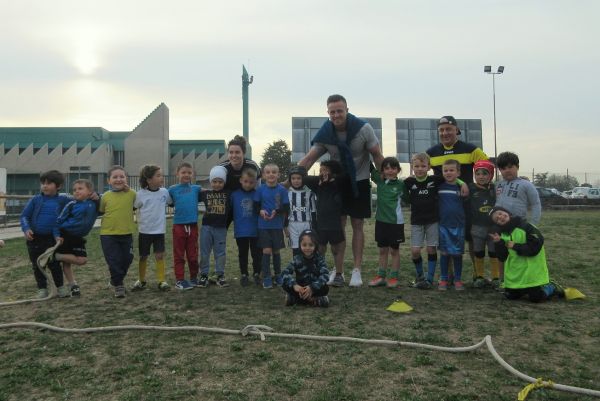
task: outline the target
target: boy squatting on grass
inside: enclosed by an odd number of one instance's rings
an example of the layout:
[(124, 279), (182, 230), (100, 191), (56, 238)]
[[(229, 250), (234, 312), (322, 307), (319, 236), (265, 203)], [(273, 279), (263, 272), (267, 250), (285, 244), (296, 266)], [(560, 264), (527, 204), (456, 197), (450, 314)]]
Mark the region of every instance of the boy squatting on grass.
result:
[(258, 246), (258, 213), (254, 210), (253, 199), (256, 191), (257, 171), (253, 168), (244, 168), (239, 179), (241, 188), (236, 190), (231, 194), (232, 210), (234, 226), (234, 235), (238, 249), (238, 259), (241, 273), (240, 284), (245, 287), (249, 285), (248, 259), (248, 252), (252, 255), (253, 273), (253, 280), (256, 285), (261, 285), (260, 277), (262, 258), (262, 251)]
[(300, 233), (298, 240), (300, 248), (300, 253), (293, 256), (292, 262), (286, 267), (282, 273), (283, 281), (282, 287), (286, 293), (286, 306), (290, 306), (296, 304), (305, 304), (322, 307), (329, 307), (329, 300), (328, 296), (329, 288), (327, 284), (329, 277), (329, 272), (325, 260), (317, 251), (318, 241), (314, 230), (306, 230)]
[(544, 239), (540, 231), (534, 226), (521, 217), (512, 215), (508, 210), (502, 207), (494, 207), (490, 212), (491, 219), (497, 226), (498, 231), (490, 235), (495, 244), (498, 257), (504, 264), (504, 279), (505, 297), (512, 300), (517, 299), (527, 295), (531, 302), (540, 302), (548, 299), (554, 295), (564, 298), (564, 291), (561, 286), (550, 280), (547, 265), (544, 246)]
[[(198, 258), (198, 204), (200, 195), (201, 187), (192, 183), (194, 180), (194, 171), (191, 164), (184, 162), (178, 165), (176, 172), (178, 184), (171, 186), (168, 190), (173, 202), (174, 212), (172, 230), (172, 241), (174, 265), (174, 272), (176, 281), (175, 288), (182, 290), (190, 290), (199, 285), (197, 278), (199, 269)], [(190, 281), (185, 280), (185, 266), (186, 258), (188, 264)]]
[(93, 183), (86, 179), (78, 179), (73, 182), (73, 200), (66, 205), (57, 219), (57, 224), (53, 232), (60, 245), (52, 254), (45, 253), (38, 258), (38, 264), (42, 269), (51, 261), (62, 262), (64, 275), (68, 282), (71, 296), (81, 296), (80, 288), (75, 279), (72, 264), (80, 266), (87, 264), (86, 241), (84, 237), (90, 232), (94, 225), (98, 214), (99, 202), (97, 194), (93, 190)]
[(290, 211), (286, 220), (284, 230), (285, 234), (288, 239), (294, 255), (302, 253), (299, 246), (299, 236), (304, 230), (315, 229), (312, 224), (316, 222), (316, 207), (315, 194), (305, 185), (306, 169), (302, 166), (293, 166), (288, 173), (288, 179), (290, 186), (288, 190), (288, 194), (290, 206)]
[[(254, 196), (254, 207), (259, 211), (258, 226), (258, 244), (263, 250), (262, 263), (263, 288), (268, 289), (273, 288), (273, 278), (278, 286), (282, 284), (281, 271), (281, 260), (280, 249), (285, 248), (283, 233), (284, 219), (286, 214), (289, 210), (289, 201), (287, 191), (282, 185), (278, 183), (279, 175), (279, 169), (277, 165), (273, 164), (266, 164), (263, 169), (263, 178), (264, 182), (257, 190)], [(273, 269), (275, 276), (271, 277), (271, 254), (273, 257)]]
[(165, 263), (164, 259), (165, 249), (166, 217), (166, 207), (173, 202), (167, 189), (163, 187), (164, 179), (161, 168), (156, 165), (146, 165), (141, 168), (139, 182), (142, 189), (136, 193), (134, 206), (137, 210), (138, 231), (139, 263), (138, 267), (139, 277), (132, 287), (131, 291), (138, 291), (147, 288), (146, 273), (151, 248), (153, 248), (156, 265), (156, 276), (158, 289), (165, 292), (170, 288), (165, 277)]
[[(370, 287), (385, 286), (395, 289), (399, 284), (400, 257), (399, 252), (399, 244), (405, 242), (404, 229), (404, 220), (401, 205), (401, 200), (407, 198), (404, 182), (397, 177), (401, 170), (399, 161), (394, 157), (385, 157), (381, 165), (382, 173), (375, 169), (371, 173), (371, 179), (377, 186), (377, 205), (375, 229), (375, 240), (379, 249), (379, 265), (377, 274), (369, 283)], [(392, 264), (390, 274), (387, 274), (388, 257), (391, 253)]]
[[(20, 216), (20, 224), (26, 240), (26, 244), (38, 290), (38, 298), (45, 298), (49, 295), (46, 278), (38, 267), (37, 260), (47, 249), (53, 247), (56, 243), (55, 235), (58, 216), (70, 199), (57, 193), (64, 183), (64, 176), (59, 171), (51, 170), (40, 174), (40, 193), (29, 200)], [(60, 263), (53, 259), (47, 264), (57, 288), (59, 297), (70, 297), (70, 290), (64, 284), (63, 272)]]
[(336, 273), (330, 275), (328, 284), (336, 287), (340, 287), (344, 285), (343, 267), (343, 262), (345, 243), (345, 234), (341, 220), (343, 205), (342, 190), (340, 182), (337, 178), (341, 173), (342, 169), (341, 165), (338, 161), (332, 160), (328, 160), (320, 163), (320, 173), (318, 177), (312, 176), (305, 177), (305, 184), (316, 194), (317, 238), (319, 246), (319, 253), (325, 257), (328, 242), (330, 245), (334, 260)]

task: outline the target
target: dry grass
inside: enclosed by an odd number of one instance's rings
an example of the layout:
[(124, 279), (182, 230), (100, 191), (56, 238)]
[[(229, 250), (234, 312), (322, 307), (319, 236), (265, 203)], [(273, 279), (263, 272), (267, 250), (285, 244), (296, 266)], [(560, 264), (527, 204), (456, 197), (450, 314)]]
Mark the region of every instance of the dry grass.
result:
[[(184, 292), (161, 293), (153, 288), (118, 301), (106, 287), (108, 275), (98, 244), (97, 231), (89, 235), (90, 263), (76, 272), (82, 289), (81, 298), (1, 308), (2, 322), (36, 321), (68, 327), (81, 327), (123, 324), (198, 325), (239, 329), (248, 324), (265, 324), (283, 332), (392, 339), (455, 346), (472, 344), (490, 333), (498, 350), (510, 364), (530, 375), (582, 387), (599, 388), (600, 368), (596, 359), (600, 348), (600, 328), (597, 263), (600, 258), (596, 240), (600, 229), (599, 212), (546, 212), (541, 223), (553, 277), (588, 294), (585, 302), (553, 301), (538, 305), (508, 301), (492, 290), (456, 292), (420, 291), (406, 287), (414, 272), (405, 246), (401, 249), (403, 286), (398, 290), (333, 288), (331, 308), (284, 307), (282, 292), (251, 287), (242, 289), (235, 278), (239, 275), (234, 240), (229, 240), (227, 271), (232, 287), (200, 289)], [(513, 400), (524, 383), (502, 370), (486, 351), (455, 355), (409, 349), (270, 339), (266, 342), (253, 338), (186, 333), (138, 332), (68, 335), (26, 329), (0, 331), (0, 400), (42, 399), (47, 400), (177, 400), (192, 399), (241, 400)], [(22, 240), (10, 240), (2, 251), (2, 300), (22, 299), (35, 295), (35, 286)], [(548, 390), (537, 390), (528, 397), (532, 400), (585, 400), (589, 398)], [(416, 309), (410, 314), (392, 314), (384, 309), (399, 295)], [(363, 280), (373, 275), (378, 252), (368, 240)], [(138, 275), (135, 261), (126, 280), (131, 284)], [(373, 222), (367, 222), (367, 239), (373, 235)], [(470, 262), (465, 262), (467, 275), (471, 272)], [(286, 250), (283, 260), (290, 258)]]

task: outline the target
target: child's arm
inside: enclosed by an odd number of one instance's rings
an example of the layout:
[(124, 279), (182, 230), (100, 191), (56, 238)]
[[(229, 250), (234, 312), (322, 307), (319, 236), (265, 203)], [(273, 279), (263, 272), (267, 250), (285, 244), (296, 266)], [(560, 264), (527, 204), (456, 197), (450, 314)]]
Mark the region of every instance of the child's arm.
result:
[(511, 247), (518, 255), (527, 257), (531, 257), (536, 255), (540, 252), (542, 248), (544, 243), (544, 239), (540, 231), (536, 227), (531, 224), (527, 224), (524, 228), (526, 233), (526, 243), (522, 244), (515, 244)]
[(541, 204), (538, 193), (533, 184), (529, 183), (531, 185), (527, 185), (527, 193), (526, 191), (528, 207), (531, 209), (531, 213), (530, 222), (534, 225), (538, 225), (541, 217)]
[(303, 183), (310, 189), (314, 192), (318, 189), (319, 180), (319, 176), (306, 176)]
[(371, 175), (371, 179), (374, 183), (378, 184), (382, 181), (380, 172), (376, 169), (372, 169), (371, 172), (370, 177)]
[(465, 197), (465, 198), (469, 197), (470, 192), (467, 184), (463, 181), (458, 178), (457, 179), (456, 181), (459, 186), (460, 186), (461, 192), (461, 197)]
[(296, 281), (294, 277), (294, 265), (292, 260), (287, 266), (281, 273), (283, 282), (283, 287), (288, 288), (293, 288), (295, 284), (296, 286)]
[(33, 238), (33, 232), (31, 228), (31, 220), (33, 213), (34, 205), (34, 201), (35, 197), (29, 200), (21, 214), (20, 219), (21, 228), (27, 240), (31, 241)]
[(507, 259), (509, 254), (506, 245), (498, 233), (494, 232), (495, 233), (489, 233), (490, 237), (494, 243), (494, 247), (496, 254), (497, 258), (502, 262), (505, 262)]
[(325, 259), (319, 255), (316, 261), (316, 266), (319, 271), (319, 276), (317, 280), (310, 284), (310, 286), (313, 292), (320, 290), (323, 286), (327, 284), (329, 280), (329, 271), (326, 264)]

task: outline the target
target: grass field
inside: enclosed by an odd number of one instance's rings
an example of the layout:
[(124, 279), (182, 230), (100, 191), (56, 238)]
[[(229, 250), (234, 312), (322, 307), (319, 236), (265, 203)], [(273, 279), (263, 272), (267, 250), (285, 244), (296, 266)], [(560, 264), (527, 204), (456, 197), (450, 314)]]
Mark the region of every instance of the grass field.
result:
[[(249, 324), (265, 324), (280, 332), (358, 337), (423, 342), (437, 345), (460, 346), (476, 343), (489, 333), (502, 358), (528, 375), (575, 386), (600, 389), (600, 304), (598, 297), (600, 287), (598, 238), (600, 233), (600, 212), (544, 212), (540, 227), (545, 236), (551, 275), (563, 284), (577, 288), (587, 295), (586, 301), (552, 301), (541, 304), (504, 300), (497, 291), (468, 289), (462, 293), (415, 290), (407, 286), (414, 272), (407, 246), (402, 247), (402, 285), (397, 291), (383, 288), (331, 289), (331, 308), (283, 307), (283, 292), (253, 287), (240, 288), (235, 243), (230, 236), (226, 271), (232, 285), (228, 288), (196, 289), (182, 293), (175, 290), (163, 294), (154, 288), (116, 300), (107, 288), (108, 273), (99, 246), (97, 229), (88, 237), (89, 264), (76, 271), (83, 295), (78, 299), (54, 299), (48, 302), (0, 308), (1, 322), (35, 321), (73, 328), (121, 324), (194, 325), (239, 329)], [(412, 349), (274, 339), (263, 342), (256, 338), (191, 333), (133, 332), (87, 334), (60, 334), (28, 329), (0, 331), (0, 400), (290, 400), (513, 400), (525, 383), (504, 371), (483, 348), (470, 354), (450, 354)], [(1, 301), (30, 298), (37, 292), (22, 239), (12, 240), (0, 252)], [(377, 250), (373, 239), (374, 221), (366, 223), (367, 240), (363, 281), (372, 276), (376, 268)], [(550, 390), (535, 390), (527, 400), (592, 400), (583, 396)], [(386, 307), (399, 295), (415, 309), (410, 315), (387, 312)], [(135, 260), (126, 279), (129, 286), (137, 277), (137, 264)], [(351, 253), (348, 248), (345, 270), (349, 278)], [(465, 278), (471, 275), (471, 263), (465, 259)], [(289, 251), (283, 252), (283, 261), (289, 260)], [(153, 264), (148, 274), (153, 281)], [(168, 280), (173, 283), (172, 268)]]

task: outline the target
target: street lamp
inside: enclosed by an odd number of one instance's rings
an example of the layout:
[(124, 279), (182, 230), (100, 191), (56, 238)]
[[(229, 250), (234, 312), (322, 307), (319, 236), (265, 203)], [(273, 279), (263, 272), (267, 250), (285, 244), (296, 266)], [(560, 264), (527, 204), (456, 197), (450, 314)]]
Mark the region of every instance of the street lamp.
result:
[[(495, 75), (502, 74), (504, 71), (505, 66), (499, 66), (496, 72), (492, 72), (492, 66), (484, 66), (484, 73), (491, 74), (493, 78), (493, 108), (494, 130), (494, 150), (495, 164), (497, 157), (497, 150), (496, 127), (496, 117), (495, 96)], [(496, 168), (496, 173), (495, 175), (496, 181), (498, 173)]]

